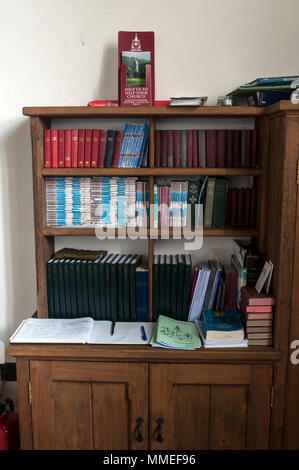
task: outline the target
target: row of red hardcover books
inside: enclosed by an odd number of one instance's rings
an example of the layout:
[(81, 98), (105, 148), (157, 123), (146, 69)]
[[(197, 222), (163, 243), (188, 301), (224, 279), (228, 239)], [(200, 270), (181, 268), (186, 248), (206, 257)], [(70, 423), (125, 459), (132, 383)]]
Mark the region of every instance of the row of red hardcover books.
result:
[(181, 167), (238, 168), (255, 168), (257, 165), (257, 131), (254, 129), (232, 129), (228, 130), (224, 129), (210, 129), (204, 130), (191, 129), (187, 130), (155, 130), (155, 167)]
[(256, 214), (257, 196), (257, 192), (256, 188), (251, 189), (247, 188), (238, 189), (234, 188), (229, 188), (227, 193), (226, 212), (226, 227), (243, 226), (249, 226), (254, 227), (256, 224)]
[[(44, 164), (45, 168), (104, 168), (107, 143), (109, 140), (109, 135), (107, 130), (95, 129), (44, 129)], [(123, 135), (123, 131), (117, 130), (115, 133), (115, 141), (113, 144), (113, 153), (111, 166), (117, 168), (119, 159)]]

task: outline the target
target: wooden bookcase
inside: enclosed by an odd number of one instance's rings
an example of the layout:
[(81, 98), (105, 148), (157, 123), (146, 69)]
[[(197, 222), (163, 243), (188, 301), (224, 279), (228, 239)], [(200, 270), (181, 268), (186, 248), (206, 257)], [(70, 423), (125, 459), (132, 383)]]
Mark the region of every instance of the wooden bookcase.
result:
[[(289, 346), (289, 327), (294, 321), (299, 335), (298, 321), (294, 315), (296, 288), (292, 292), (296, 237), (297, 189), (295, 176), (299, 149), (299, 108), (287, 102), (281, 102), (268, 108), (250, 107), (127, 107), (25, 107), (22, 114), (30, 117), (32, 145), (37, 288), (37, 317), (47, 317), (46, 262), (54, 252), (54, 236), (94, 236), (96, 230), (91, 228), (48, 227), (46, 215), (46, 176), (147, 176), (149, 183), (149, 199), (152, 204), (155, 177), (202, 176), (255, 176), (258, 192), (258, 206), (256, 227), (204, 229), (204, 237), (253, 237), (261, 252), (274, 262), (273, 291), (276, 298), (273, 346), (236, 349), (185, 351), (156, 349), (148, 346), (10, 345), (7, 353), (17, 358), (22, 448), (35, 449), (49, 448), (164, 449), (225, 449), (280, 448), (287, 445), (284, 432), (292, 434), (285, 419), (289, 411), (285, 404), (286, 390), (291, 397), (293, 391), (286, 387)], [(120, 118), (129, 119), (133, 117), (147, 118), (150, 124), (149, 166), (137, 169), (91, 168), (44, 169), (43, 130), (51, 127), (51, 119), (87, 119)], [(254, 118), (258, 132), (258, 168), (155, 168), (154, 135), (156, 121), (161, 118)], [(148, 238), (147, 244), (149, 272), (150, 319), (153, 311), (153, 264), (155, 241)], [(96, 398), (106, 403), (97, 416), (91, 409)], [(142, 417), (142, 441), (137, 439), (140, 426), (135, 420)], [(121, 403), (119, 416), (114, 415), (112, 403)], [(101, 417), (107, 436), (101, 435), (98, 425)], [(162, 416), (163, 441), (159, 440), (159, 420)], [(193, 434), (198, 422), (204, 431)], [(75, 398), (70, 398), (72, 386), (76, 388)], [(71, 416), (70, 423), (65, 429), (65, 418)], [(86, 420), (86, 428), (82, 425), (81, 412)], [(89, 431), (91, 419), (94, 432)], [(226, 412), (232, 416), (227, 420)], [(203, 404), (197, 410), (199, 401)], [(117, 421), (121, 422), (119, 431)]]

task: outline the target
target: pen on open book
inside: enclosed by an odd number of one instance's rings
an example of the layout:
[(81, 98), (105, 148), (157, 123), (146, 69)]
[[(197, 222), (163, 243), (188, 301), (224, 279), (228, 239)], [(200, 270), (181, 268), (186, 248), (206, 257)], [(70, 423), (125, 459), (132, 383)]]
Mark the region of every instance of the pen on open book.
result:
[(114, 334), (115, 322), (112, 322), (111, 326), (110, 335), (112, 336)]
[(141, 330), (142, 338), (143, 341), (147, 341), (147, 337), (146, 335), (144, 326), (141, 326)]

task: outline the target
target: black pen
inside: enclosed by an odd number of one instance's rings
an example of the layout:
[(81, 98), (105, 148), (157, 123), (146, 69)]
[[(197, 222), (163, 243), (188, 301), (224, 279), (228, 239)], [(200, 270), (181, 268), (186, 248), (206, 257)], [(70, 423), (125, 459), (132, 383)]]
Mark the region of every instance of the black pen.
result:
[(114, 334), (115, 322), (112, 322), (111, 327), (110, 335), (112, 336)]

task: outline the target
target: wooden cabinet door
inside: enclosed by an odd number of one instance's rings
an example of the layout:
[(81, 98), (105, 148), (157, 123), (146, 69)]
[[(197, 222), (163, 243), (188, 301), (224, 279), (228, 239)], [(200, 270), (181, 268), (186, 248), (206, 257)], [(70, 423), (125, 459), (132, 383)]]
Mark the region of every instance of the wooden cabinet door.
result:
[(115, 450), (148, 449), (148, 366), (143, 364), (108, 363), (57, 361), (31, 361), (30, 368), (33, 438), (33, 449), (94, 449)]
[(162, 364), (150, 366), (150, 437), (151, 449), (165, 449), (190, 450), (267, 449), (269, 441), (270, 415), (270, 405), (272, 381), (272, 367), (265, 365), (244, 365), (232, 364), (228, 365), (198, 364)]

